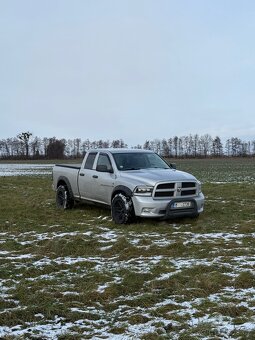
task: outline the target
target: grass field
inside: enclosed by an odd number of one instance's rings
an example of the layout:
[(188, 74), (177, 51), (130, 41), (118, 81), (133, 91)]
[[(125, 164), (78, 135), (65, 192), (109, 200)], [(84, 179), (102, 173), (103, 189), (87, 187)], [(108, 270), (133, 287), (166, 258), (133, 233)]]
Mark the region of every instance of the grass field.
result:
[(198, 220), (186, 219), (171, 221), (140, 220), (133, 224), (125, 226), (116, 225), (112, 222), (109, 210), (80, 204), (70, 211), (56, 211), (54, 193), (51, 189), (51, 177), (47, 176), (0, 177), (0, 339), (107, 339), (255, 339), (255, 167), (253, 159), (233, 160), (185, 160), (177, 162), (177, 168), (191, 172), (203, 182), (203, 191), (206, 197), (205, 211)]

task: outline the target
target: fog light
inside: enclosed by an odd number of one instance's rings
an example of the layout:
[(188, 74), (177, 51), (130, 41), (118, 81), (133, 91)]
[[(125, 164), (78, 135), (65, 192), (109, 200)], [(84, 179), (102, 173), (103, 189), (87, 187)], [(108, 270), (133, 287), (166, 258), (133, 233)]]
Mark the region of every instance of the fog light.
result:
[(142, 211), (144, 213), (148, 213), (152, 212), (153, 208), (143, 208)]

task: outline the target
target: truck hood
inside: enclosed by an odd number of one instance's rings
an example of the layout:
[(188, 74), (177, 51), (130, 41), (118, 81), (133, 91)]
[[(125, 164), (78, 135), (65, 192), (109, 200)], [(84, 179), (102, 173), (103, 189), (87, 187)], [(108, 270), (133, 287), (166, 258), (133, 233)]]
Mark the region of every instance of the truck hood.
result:
[(121, 178), (124, 178), (136, 184), (141, 184), (153, 186), (158, 182), (165, 181), (184, 181), (186, 180), (197, 181), (195, 177), (192, 175), (188, 173), (172, 169), (140, 169), (142, 170), (121, 171), (120, 174)]

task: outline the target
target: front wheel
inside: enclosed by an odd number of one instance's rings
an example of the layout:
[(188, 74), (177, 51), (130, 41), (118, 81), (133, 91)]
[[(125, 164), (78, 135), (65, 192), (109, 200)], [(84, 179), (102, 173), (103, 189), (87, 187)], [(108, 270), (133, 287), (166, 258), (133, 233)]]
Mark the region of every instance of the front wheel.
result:
[(126, 196), (120, 193), (115, 195), (112, 201), (111, 209), (112, 211), (112, 217), (115, 223), (118, 224), (125, 224), (129, 223), (133, 220), (135, 215), (134, 212), (133, 203), (131, 197)]
[(63, 185), (59, 185), (56, 192), (56, 202), (57, 208), (62, 209), (69, 209), (73, 208), (74, 204), (74, 200), (71, 197), (70, 193), (67, 188), (67, 187)]

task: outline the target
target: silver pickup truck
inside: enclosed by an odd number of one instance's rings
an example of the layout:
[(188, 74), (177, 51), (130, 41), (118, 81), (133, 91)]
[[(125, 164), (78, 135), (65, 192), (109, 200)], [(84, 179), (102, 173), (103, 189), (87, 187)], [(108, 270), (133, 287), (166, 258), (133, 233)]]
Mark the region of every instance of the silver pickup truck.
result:
[(53, 188), (56, 192), (56, 199), (57, 207), (64, 209), (72, 208), (75, 201), (80, 201), (98, 203), (111, 207), (112, 217), (115, 223), (122, 224), (129, 223), (133, 220), (135, 216), (146, 217), (166, 218), (190, 216), (191, 217), (196, 217), (203, 211), (204, 203), (204, 196), (201, 190), (201, 184), (193, 175), (180, 171), (176, 170), (174, 165), (168, 164), (158, 155), (152, 151), (133, 149), (94, 149), (88, 151), (85, 156), (81, 165), (55, 165), (53, 169)]

